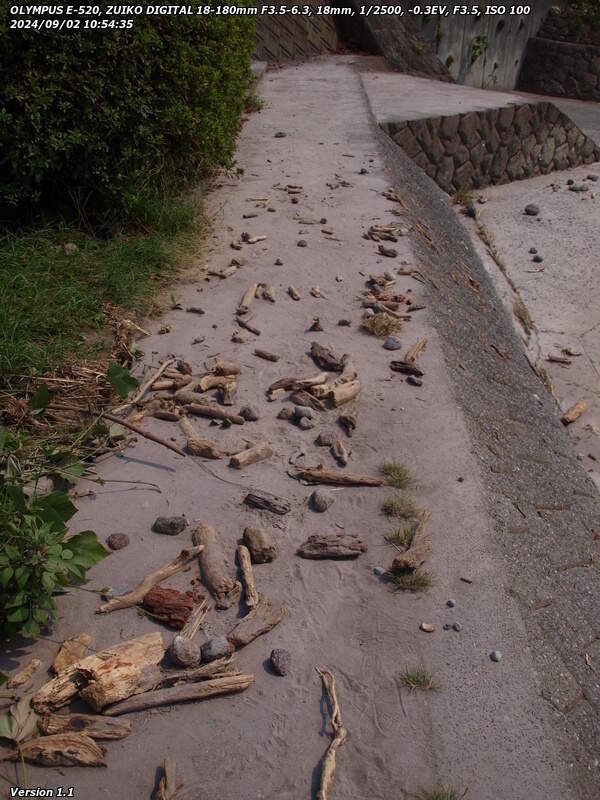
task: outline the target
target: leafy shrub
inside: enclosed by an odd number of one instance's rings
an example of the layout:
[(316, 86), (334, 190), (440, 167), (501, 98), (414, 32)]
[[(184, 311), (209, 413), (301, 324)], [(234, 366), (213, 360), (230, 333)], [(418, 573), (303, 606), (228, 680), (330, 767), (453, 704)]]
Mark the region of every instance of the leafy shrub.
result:
[(164, 187), (179, 187), (217, 165), (229, 164), (250, 75), (249, 62), (254, 36), (253, 19), (222, 16), (137, 16), (131, 30), (8, 30), (10, 4), (2, 3), (0, 13), (0, 215), (4, 219), (21, 215), (25, 210), (73, 213), (96, 220), (103, 214), (131, 213), (143, 195)]
[(2, 535), (0, 542), (0, 627), (4, 635), (9, 637), (19, 633), (26, 638), (34, 638), (39, 635), (41, 627), (50, 624), (57, 614), (53, 593), (66, 585), (83, 581), (87, 570), (108, 554), (91, 530), (68, 537), (66, 524), (76, 512), (76, 508), (64, 493), (56, 491), (44, 497), (35, 497), (28, 502), (20, 486), (12, 482), (0, 482), (0, 528)]

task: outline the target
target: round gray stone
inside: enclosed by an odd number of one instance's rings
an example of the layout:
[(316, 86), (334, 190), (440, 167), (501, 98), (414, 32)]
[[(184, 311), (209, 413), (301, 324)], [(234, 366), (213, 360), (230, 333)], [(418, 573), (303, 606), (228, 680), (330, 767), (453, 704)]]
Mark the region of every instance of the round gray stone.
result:
[(313, 409), (307, 406), (296, 405), (294, 408), (294, 414), (297, 419), (300, 419), (304, 417), (311, 419), (313, 418)]
[(291, 656), (290, 652), (284, 649), (276, 648), (271, 651), (270, 658), (270, 663), (275, 673), (281, 676), (285, 676), (289, 673), (291, 666)]
[(177, 535), (183, 531), (187, 525), (187, 521), (184, 516), (168, 517), (159, 516), (155, 521), (152, 527), (152, 530), (157, 533), (168, 535)]
[(314, 422), (307, 417), (301, 417), (298, 422), (298, 425), (301, 429), (306, 430), (312, 429), (314, 426)]
[(524, 211), (526, 215), (531, 216), (536, 216), (538, 215), (540, 211), (539, 207), (535, 204), (530, 204), (525, 207)]
[(107, 537), (106, 543), (111, 550), (119, 550), (124, 548), (128, 546), (130, 542), (129, 535), (122, 533), (113, 533)]
[(240, 410), (239, 415), (245, 420), (249, 422), (254, 421), (258, 421), (260, 418), (258, 413), (254, 407), (246, 405)]
[(537, 254), (533, 257), (532, 261), (536, 263), (542, 263), (543, 261), (544, 260), (542, 256), (538, 254)]
[(304, 240), (300, 240), (297, 242), (297, 246), (300, 247), (306, 247), (308, 246), (306, 241)]
[(387, 350), (392, 350), (390, 351), (401, 349), (402, 345), (401, 341), (397, 336), (390, 335), (384, 340), (383, 347)]
[(171, 660), (175, 665), (186, 668), (197, 667), (201, 662), (201, 655), (200, 648), (190, 640), (178, 635), (174, 637), (169, 649), (169, 655)]
[(495, 662), (497, 662), (501, 661), (502, 657), (502, 653), (498, 650), (494, 650), (490, 655), (490, 659)]
[(455, 607), (456, 603), (454, 599), (448, 599), (446, 604), (447, 606), (447, 607), (451, 608)]
[(335, 502), (333, 497), (327, 490), (320, 488), (314, 490), (310, 497), (310, 504), (313, 510), (320, 513), (324, 512)]
[(213, 638), (203, 644), (201, 648), (201, 656), (203, 662), (210, 662), (227, 656), (233, 653), (234, 647), (228, 640), (226, 637), (221, 635)]

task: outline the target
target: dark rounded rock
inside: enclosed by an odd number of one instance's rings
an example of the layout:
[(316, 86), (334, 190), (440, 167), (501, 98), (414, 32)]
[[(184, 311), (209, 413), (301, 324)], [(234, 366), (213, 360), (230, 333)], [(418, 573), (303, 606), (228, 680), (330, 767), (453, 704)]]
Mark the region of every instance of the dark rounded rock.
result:
[(277, 258), (274, 263), (276, 266), (280, 266), (283, 265), (283, 262), (281, 258)]
[(524, 212), (526, 215), (531, 216), (536, 216), (538, 215), (540, 211), (539, 207), (535, 204), (530, 204), (525, 207)]
[(501, 661), (502, 657), (502, 653), (498, 650), (494, 650), (490, 655), (490, 659), (495, 662), (497, 662)]
[(532, 246), (529, 250), (529, 253), (533, 255), (537, 254), (537, 248), (533, 247)]
[(324, 447), (325, 446), (329, 447), (333, 445), (334, 441), (334, 435), (330, 432), (320, 432), (315, 441), (315, 445)]
[(396, 350), (401, 349), (402, 343), (400, 339), (396, 336), (390, 335), (384, 340), (383, 347), (387, 350)]
[(574, 185), (575, 181), (572, 179), (568, 179), (567, 181), (567, 185), (571, 186)]
[(160, 516), (155, 521), (152, 527), (152, 530), (157, 533), (168, 535), (177, 535), (183, 531), (187, 525), (187, 521), (184, 516), (164, 517)]
[(288, 407), (284, 407), (279, 411), (277, 415), (277, 419), (286, 420), (291, 419), (293, 415), (293, 409)]
[(451, 608), (455, 607), (456, 603), (454, 599), (448, 599), (446, 604), (447, 606), (447, 607)]
[(351, 320), (346, 318), (345, 318), (338, 320), (338, 326), (351, 326)]
[(174, 637), (169, 649), (169, 656), (172, 662), (177, 666), (187, 668), (197, 667), (201, 662), (201, 655), (200, 648), (190, 640), (178, 635)]
[(275, 673), (281, 676), (285, 676), (289, 673), (291, 666), (291, 656), (290, 652), (284, 649), (277, 648), (272, 650), (270, 657), (270, 663)]
[(124, 548), (128, 546), (130, 542), (129, 535), (122, 533), (114, 533), (107, 536), (106, 543), (110, 549), (116, 551)]
[(247, 422), (258, 421), (260, 418), (258, 412), (254, 408), (250, 406), (245, 406), (240, 409), (239, 415)]
[(423, 386), (423, 380), (415, 376), (408, 376), (406, 380), (407, 383), (414, 386), (419, 387)]
[(319, 488), (314, 490), (310, 497), (310, 504), (313, 510), (320, 513), (324, 512), (334, 503), (334, 499), (330, 493), (326, 490)]
[(320, 220), (320, 224), (327, 224), (327, 218), (323, 217)]
[(297, 246), (300, 247), (307, 247), (307, 242), (304, 240), (300, 240), (297, 242)]
[(226, 637), (221, 635), (213, 638), (203, 644), (201, 648), (201, 656), (203, 662), (210, 662), (220, 658), (223, 658), (233, 653), (234, 649), (233, 645), (228, 640)]
[(591, 174), (587, 175), (587, 180), (594, 182), (596, 182), (599, 180), (599, 176), (595, 174)]
[(542, 256), (538, 254), (537, 254), (533, 257), (532, 261), (536, 263), (542, 263), (543, 261), (544, 260)]
[(274, 138), (284, 138), (288, 135), (286, 133), (282, 131), (279, 131), (274, 134)]
[(462, 630), (462, 626), (459, 622), (455, 622), (452, 627), (456, 632), (460, 632)]

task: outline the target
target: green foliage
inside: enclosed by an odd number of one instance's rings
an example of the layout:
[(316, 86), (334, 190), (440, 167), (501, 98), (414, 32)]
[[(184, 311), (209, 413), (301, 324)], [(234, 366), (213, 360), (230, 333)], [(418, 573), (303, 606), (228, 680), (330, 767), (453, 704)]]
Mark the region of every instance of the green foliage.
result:
[(397, 461), (388, 461), (381, 464), (380, 470), (385, 477), (387, 485), (399, 489), (406, 489), (412, 484), (413, 480), (409, 470)]
[(152, 186), (181, 187), (219, 164), (230, 164), (246, 89), (250, 82), (249, 60), (254, 40), (254, 20), (232, 16), (137, 16), (132, 30), (9, 30), (10, 4), (3, 3), (0, 12), (0, 216), (21, 218), (24, 211), (50, 209), (53, 215), (76, 211), (83, 219), (125, 214), (135, 218), (140, 197)]
[(488, 37), (484, 35), (480, 35), (475, 37), (472, 41), (471, 54), (471, 63), (473, 64), (481, 56), (485, 53), (488, 47)]
[(131, 375), (128, 369), (116, 363), (114, 363), (109, 366), (107, 373), (107, 379), (122, 399), (126, 398), (128, 394), (139, 386), (139, 382)]
[(65, 493), (56, 491), (46, 496), (27, 499), (20, 486), (16, 482), (5, 481), (0, 484), (0, 528), (3, 532), (0, 548), (0, 626), (4, 635), (10, 637), (18, 633), (27, 639), (39, 636), (41, 627), (50, 624), (57, 613), (52, 593), (67, 585), (83, 581), (87, 570), (108, 554), (93, 532), (87, 531), (68, 537), (67, 524), (77, 510)]

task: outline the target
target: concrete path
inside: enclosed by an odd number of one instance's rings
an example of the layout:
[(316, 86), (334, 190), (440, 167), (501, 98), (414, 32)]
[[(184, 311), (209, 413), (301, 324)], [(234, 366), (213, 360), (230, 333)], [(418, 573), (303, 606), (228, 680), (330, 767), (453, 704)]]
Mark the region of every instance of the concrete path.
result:
[[(98, 597), (87, 589), (131, 585), (189, 545), (196, 520), (216, 525), (232, 563), (235, 545), (246, 525), (268, 526), (280, 541), (278, 560), (256, 568), (258, 590), (288, 605), (284, 622), (239, 653), (238, 665), (255, 676), (255, 685), (241, 695), (136, 714), (132, 736), (107, 746), (108, 770), (28, 770), (29, 786), (74, 785), (76, 796), (88, 798), (149, 798), (157, 768), (166, 756), (176, 759), (190, 797), (206, 800), (300, 800), (315, 795), (322, 755), (330, 742), (330, 726), (315, 666), (328, 666), (335, 675), (348, 741), (339, 752), (333, 800), (392, 800), (443, 781), (475, 800), (554, 800), (578, 797), (570, 747), (563, 745), (563, 717), (541, 695), (534, 644), (508, 569), (505, 551), (488, 511), (491, 479), (457, 399), (454, 375), (446, 366), (445, 313), (431, 290), (413, 278), (399, 277), (395, 287), (427, 305), (404, 326), (402, 352), (423, 336), (429, 341), (420, 362), (426, 376), (423, 388), (411, 387), (387, 366), (394, 355), (360, 329), (360, 294), (370, 273), (394, 272), (404, 260), (429, 276), (436, 256), (412, 249), (425, 224), (402, 214), (403, 205), (386, 200), (381, 193), (394, 182), (405, 198), (420, 190), (418, 176), (399, 183), (389, 169), (359, 76), (347, 58), (333, 58), (267, 73), (259, 89), (266, 108), (250, 117), (240, 136), (237, 163), (245, 171), (240, 180), (228, 179), (206, 200), (215, 225), (206, 267), (223, 268), (233, 256), (244, 256), (247, 264), (226, 280), (210, 279), (175, 290), (183, 306), (202, 305), (204, 317), (175, 310), (152, 325), (153, 335), (139, 342), (152, 369), (171, 353), (187, 359), (198, 375), (208, 357), (218, 353), (242, 363), (237, 403), (255, 405), (261, 420), (224, 431), (196, 421), (198, 428), (226, 448), (268, 437), (276, 454), (239, 474), (223, 461), (205, 463), (175, 455), (145, 440), (97, 468), (108, 483), (80, 503), (75, 529), (96, 529), (102, 539), (116, 531), (127, 531), (132, 543), (92, 570), (87, 587), (59, 600), (60, 619), (50, 638), (10, 655), (6, 668), (35, 655), (48, 666), (61, 639), (87, 629), (98, 649), (158, 628), (131, 609), (96, 617)], [(335, 429), (336, 411), (318, 415), (316, 428), (306, 432), (275, 416), (285, 402), (266, 403), (266, 387), (281, 376), (316, 372), (307, 350), (314, 339), (352, 355), (363, 385), (348, 471), (375, 474), (383, 460), (399, 459), (413, 471), (417, 501), (430, 511), (432, 589), (421, 595), (394, 593), (373, 574), (373, 566), (390, 564), (395, 552), (382, 538), (391, 526), (379, 511), (387, 488), (337, 490), (332, 508), (319, 516), (306, 507), (310, 489), (289, 478), (290, 458), (305, 451), (304, 464), (334, 466), (328, 452), (313, 445), (318, 431)], [(360, 534), (370, 549), (355, 562), (302, 561), (294, 552), (307, 535), (339, 530)], [(276, 304), (256, 299), (253, 323), (263, 333), (241, 345), (231, 341), (236, 306), (248, 285), (261, 280), (275, 287)], [(380, 258), (376, 244), (361, 235), (371, 225), (395, 222), (413, 229), (398, 242), (398, 259)], [(242, 506), (247, 487), (263, 488), (290, 500), (293, 512), (277, 519)], [(403, 668), (423, 663), (440, 683), (437, 692), (409, 694), (400, 682)], [(150, 532), (158, 514), (187, 514), (191, 527), (175, 539)], [(277, 677), (264, 665), (272, 647), (288, 647), (294, 660), (289, 677)], [(207, 637), (229, 631), (238, 609), (210, 613), (203, 630)], [(183, 437), (174, 424), (149, 418), (144, 426), (183, 445)], [(238, 253), (229, 246), (244, 231), (269, 238)], [(279, 363), (269, 363), (252, 355), (256, 346), (278, 353)], [(151, 481), (161, 489), (130, 488), (110, 480)], [(184, 589), (198, 573), (195, 565), (171, 583)], [(321, 319), (324, 333), (307, 333), (315, 315)], [(295, 303), (285, 291), (293, 283), (303, 298)], [(441, 200), (434, 196), (426, 214), (438, 215)], [(328, 223), (306, 226), (300, 218), (324, 218)], [(463, 324), (459, 305), (452, 305), (457, 330)], [(327, 299), (315, 299), (308, 291), (317, 284)], [(435, 634), (418, 630), (422, 621), (435, 624)], [(303, 187), (298, 195), (281, 190), (289, 184)], [(492, 649), (504, 654), (499, 664), (489, 660)], [(443, 271), (433, 279), (440, 287), (447, 277)], [(353, 322), (350, 328), (336, 324), (346, 316)], [(442, 626), (459, 621), (460, 633)], [(475, 362), (465, 356), (465, 376)], [(171, 333), (157, 334), (162, 324), (169, 324)]]

